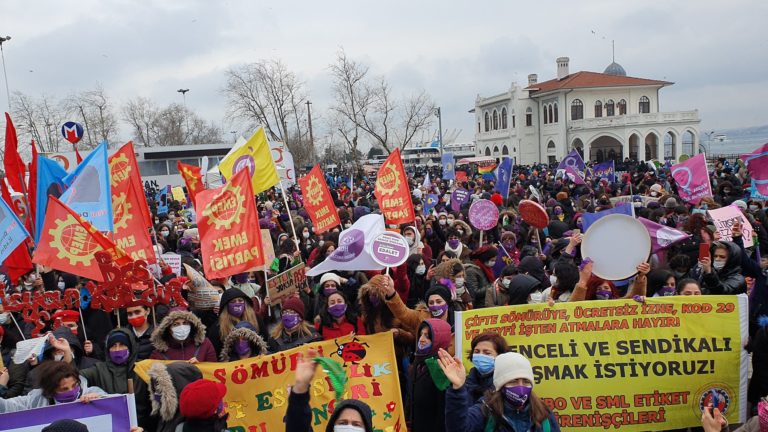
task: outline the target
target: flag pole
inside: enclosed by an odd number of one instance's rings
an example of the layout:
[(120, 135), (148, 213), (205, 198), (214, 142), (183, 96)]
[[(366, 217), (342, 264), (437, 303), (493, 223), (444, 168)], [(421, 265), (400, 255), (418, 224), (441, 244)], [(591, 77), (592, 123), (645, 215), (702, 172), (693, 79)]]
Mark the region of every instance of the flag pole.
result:
[(294, 241), (298, 250), (299, 246), (299, 240), (296, 233), (294, 224), (293, 220), (289, 206), (285, 190), (282, 184), (282, 180), (279, 183), (283, 198), (286, 209), (289, 219), (292, 230)]
[(14, 316), (13, 312), (9, 312), (9, 314), (21, 336), (24, 339), (22, 340), (26, 340), (26, 338), (19, 325), (15, 317)]

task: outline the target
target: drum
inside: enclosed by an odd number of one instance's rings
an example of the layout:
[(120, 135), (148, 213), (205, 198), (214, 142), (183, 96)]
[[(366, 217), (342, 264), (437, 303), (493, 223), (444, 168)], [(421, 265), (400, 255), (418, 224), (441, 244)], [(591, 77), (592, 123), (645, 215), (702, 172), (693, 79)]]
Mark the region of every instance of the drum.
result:
[(612, 214), (601, 218), (592, 224), (584, 235), (581, 245), (581, 254), (584, 258), (589, 257), (593, 262), (593, 274), (606, 280), (619, 280), (626, 279), (637, 273), (636, 267), (647, 260), (651, 251), (651, 238), (646, 228), (641, 222), (630, 216), (622, 214)]
[(539, 204), (531, 200), (522, 200), (518, 206), (519, 213), (523, 220), (530, 225), (538, 229), (543, 229), (547, 227), (549, 223), (549, 217), (545, 209)]

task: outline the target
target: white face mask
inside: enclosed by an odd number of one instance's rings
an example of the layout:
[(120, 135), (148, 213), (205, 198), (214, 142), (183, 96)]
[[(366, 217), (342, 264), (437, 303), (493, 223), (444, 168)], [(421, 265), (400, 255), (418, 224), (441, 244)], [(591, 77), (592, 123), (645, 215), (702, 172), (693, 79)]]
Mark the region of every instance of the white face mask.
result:
[(460, 288), (464, 286), (465, 280), (464, 278), (456, 278), (455, 280), (455, 284), (457, 288)]
[(444, 225), (442, 226), (446, 225), (446, 220), (444, 219), (439, 219), (439, 225)]
[(541, 303), (543, 299), (543, 293), (538, 291), (534, 292), (533, 292), (529, 295), (528, 304)]
[(3, 325), (7, 324), (10, 320), (10, 318), (9, 313), (0, 313), (0, 325)]
[(506, 288), (508, 288), (510, 286), (511, 280), (509, 279), (502, 279), (502, 285)]
[(420, 265), (415, 269), (415, 273), (418, 275), (422, 275), (425, 274), (426, 270), (426, 266), (424, 265)]
[(413, 245), (415, 241), (414, 237), (410, 236), (405, 236), (406, 240), (409, 246), (411, 246)]
[(448, 218), (447, 223), (450, 225), (454, 223), (454, 219), (449, 219)]
[(716, 260), (712, 263), (712, 267), (716, 269), (716, 270), (720, 270), (723, 269), (726, 263), (726, 261), (724, 260)]
[(54, 355), (54, 360), (57, 361), (62, 361), (64, 359), (64, 355), (62, 354), (58, 354)]
[(189, 335), (191, 330), (191, 326), (187, 324), (183, 324), (172, 328), (172, 332), (173, 338), (178, 341), (182, 341), (186, 340)]
[(65, 282), (61, 281), (59, 282), (58, 282), (57, 286), (59, 290), (64, 290), (65, 288)]
[(496, 260), (490, 260), (492, 261), (488, 261), (487, 264), (488, 267), (494, 267), (496, 263)]
[(318, 246), (321, 247), (324, 245), (324, 240), (320, 240), (318, 243)]
[(351, 227), (353, 225), (350, 223), (348, 223), (344, 225), (345, 229), (347, 229)]
[(303, 238), (308, 239), (310, 235), (310, 233), (308, 232), (303, 232), (302, 234)]
[(365, 428), (351, 425), (334, 425), (333, 431), (336, 432), (365, 432)]
[(554, 275), (550, 275), (549, 277), (550, 283), (552, 286), (556, 285), (557, 279), (558, 278)]

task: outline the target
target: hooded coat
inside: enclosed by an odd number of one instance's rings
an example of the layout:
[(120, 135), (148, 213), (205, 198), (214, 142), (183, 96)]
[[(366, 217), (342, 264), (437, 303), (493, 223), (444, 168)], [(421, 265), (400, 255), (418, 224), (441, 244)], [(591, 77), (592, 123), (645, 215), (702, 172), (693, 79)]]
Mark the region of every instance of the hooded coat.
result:
[(493, 287), (486, 292), (485, 303), (485, 307), (490, 307), (506, 305), (519, 305), (526, 304), (529, 296), (534, 290), (541, 287), (541, 282), (533, 276), (522, 274), (518, 274), (513, 277), (508, 288), (502, 288), (498, 290)]
[[(291, 392), (288, 399), (288, 405), (285, 417), (285, 432), (312, 432), (312, 413), (309, 402), (310, 400), (309, 392), (299, 394)], [(350, 399), (341, 401), (337, 404), (326, 426), (326, 432), (333, 432), (335, 423), (343, 411), (347, 408), (357, 410), (363, 420), (365, 432), (374, 432), (372, 421), (373, 414), (369, 406), (360, 400)]]
[(734, 242), (722, 241), (717, 243), (725, 245), (728, 250), (728, 256), (725, 266), (720, 270), (716, 270), (713, 266), (711, 273), (702, 273), (699, 277), (701, 288), (703, 294), (717, 295), (730, 294), (740, 294), (746, 292), (746, 283), (744, 277), (741, 273), (741, 250)]
[[(237, 298), (241, 298), (245, 300), (246, 304), (252, 307), (257, 315), (257, 322), (252, 324), (256, 325), (258, 329), (263, 329), (265, 326), (258, 317), (258, 309), (255, 308), (252, 298), (248, 297), (248, 295), (238, 288), (232, 287), (224, 291), (221, 297), (220, 302), (219, 311), (226, 310), (228, 303)], [(217, 320), (207, 329), (206, 336), (213, 346), (216, 353), (221, 353), (223, 345), (221, 338), (219, 320)], [(262, 337), (267, 337), (266, 333), (261, 333)]]
[(429, 326), (432, 342), (431, 349), (427, 355), (417, 355), (414, 363), (411, 367), (410, 378), (411, 385), (407, 400), (407, 407), (406, 416), (410, 423), (410, 429), (415, 431), (424, 432), (434, 431), (439, 432), (445, 430), (445, 391), (438, 389), (435, 385), (426, 363), (426, 359), (436, 357), (440, 348), (447, 349), (451, 343), (451, 329), (448, 323), (439, 319), (427, 319), (418, 327)]
[[(80, 370), (86, 369), (95, 365), (97, 360), (87, 357), (77, 336), (72, 333), (69, 328), (63, 326), (52, 332), (56, 339), (62, 338), (66, 339), (70, 346), (73, 356), (73, 365)], [(23, 394), (27, 394), (34, 388), (37, 381), (37, 368), (33, 368), (27, 375), (26, 383), (24, 389)], [(44, 361), (51, 361), (52, 357), (50, 353), (54, 348), (46, 342), (43, 353)]]
[(225, 338), (219, 358), (221, 362), (227, 362), (236, 360), (238, 357), (235, 348), (235, 343), (241, 338), (249, 341), (251, 348), (251, 357), (253, 357), (266, 354), (268, 351), (267, 344), (261, 336), (252, 330), (245, 328), (236, 328)]
[[(151, 397), (152, 415), (158, 417), (157, 432), (174, 432), (176, 428), (183, 420), (179, 412), (179, 401), (182, 390), (188, 385), (202, 378), (202, 373), (196, 366), (185, 362), (178, 362), (167, 364), (157, 362), (152, 365), (148, 372), (150, 380), (149, 391)], [(154, 396), (159, 394), (159, 400)]]
[(92, 367), (81, 371), (81, 376), (85, 377), (91, 384), (101, 388), (110, 394), (128, 394), (128, 378), (133, 380), (137, 414), (139, 420), (148, 417), (150, 412), (149, 401), (149, 395), (146, 383), (134, 372), (134, 366), (138, 358), (138, 344), (130, 330), (122, 328), (111, 330), (107, 337), (107, 341), (115, 333), (121, 333), (127, 336), (130, 343), (128, 348), (130, 353), (128, 360), (124, 365), (114, 364), (109, 356), (109, 347), (105, 341), (104, 353), (107, 353), (106, 361), (98, 363)]
[[(216, 362), (217, 360), (215, 351), (210, 341), (206, 338), (205, 333), (206, 329), (198, 317), (192, 313), (187, 311), (174, 311), (164, 318), (163, 320), (153, 332), (150, 338), (155, 349), (150, 357), (151, 359), (166, 360), (181, 360), (185, 361), (195, 357), (201, 362)], [(181, 318), (186, 320), (190, 323), (191, 329), (189, 336), (185, 341), (181, 342), (175, 340), (172, 335), (171, 330), (171, 325), (176, 318)]]

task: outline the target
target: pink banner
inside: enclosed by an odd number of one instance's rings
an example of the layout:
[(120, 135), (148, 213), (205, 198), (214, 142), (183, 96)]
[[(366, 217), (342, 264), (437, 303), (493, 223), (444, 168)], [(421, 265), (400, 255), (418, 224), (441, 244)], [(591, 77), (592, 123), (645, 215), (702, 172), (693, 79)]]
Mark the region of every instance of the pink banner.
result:
[(732, 241), (732, 227), (735, 222), (740, 222), (742, 226), (743, 240), (745, 247), (750, 247), (754, 245), (753, 234), (753, 228), (751, 224), (738, 207), (733, 205), (713, 210), (708, 210), (708, 213), (718, 231), (720, 236), (720, 240), (727, 241)]
[(679, 194), (682, 199), (689, 203), (696, 204), (704, 197), (712, 195), (711, 185), (708, 176), (705, 157), (704, 154), (699, 154), (685, 161), (672, 166), (671, 173), (677, 184)]
[(746, 163), (749, 174), (752, 180), (752, 184), (761, 195), (768, 195), (768, 142), (750, 154), (740, 156), (745, 163)]
[(650, 235), (652, 243), (652, 254), (667, 248), (678, 242), (688, 239), (691, 235), (673, 228), (662, 225), (641, 217), (637, 218), (646, 228)]

